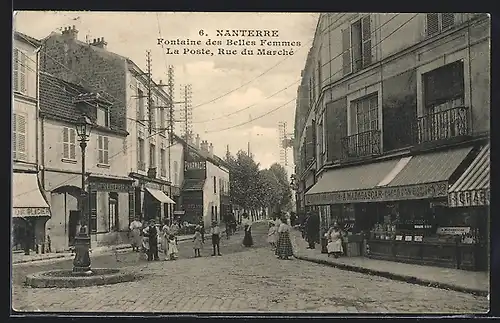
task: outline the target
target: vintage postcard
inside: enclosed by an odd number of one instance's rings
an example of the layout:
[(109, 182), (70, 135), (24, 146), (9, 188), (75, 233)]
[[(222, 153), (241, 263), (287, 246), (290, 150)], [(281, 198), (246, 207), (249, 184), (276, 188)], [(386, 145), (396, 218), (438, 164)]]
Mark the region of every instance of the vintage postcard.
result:
[(12, 284), (12, 314), (33, 312), (86, 313), (198, 313), (223, 315), (228, 313), (433, 314), (472, 314), (489, 312), (490, 272), (490, 15), (477, 13), (264, 13), (16, 11), (13, 20), (12, 156), (13, 160), (11, 238)]

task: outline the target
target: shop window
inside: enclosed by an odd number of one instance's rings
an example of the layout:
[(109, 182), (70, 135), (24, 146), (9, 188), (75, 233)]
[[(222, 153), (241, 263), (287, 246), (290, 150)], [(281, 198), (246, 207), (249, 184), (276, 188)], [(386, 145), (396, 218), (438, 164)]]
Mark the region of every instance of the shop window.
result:
[(15, 48), (13, 53), (14, 57), (13, 58), (14, 62), (13, 67), (13, 76), (14, 78), (13, 83), (14, 91), (26, 94), (27, 90), (27, 55), (19, 49)]
[(24, 161), (27, 159), (26, 138), (26, 116), (22, 114), (14, 113), (13, 116), (13, 156), (14, 160), (20, 160)]
[(137, 142), (138, 148), (137, 146), (138, 169), (144, 171), (145, 169), (145, 158), (144, 151), (145, 147), (144, 143), (144, 139), (140, 138), (138, 138), (138, 144)]
[(108, 232), (118, 231), (119, 229), (119, 222), (118, 224), (119, 219), (118, 214), (119, 214), (118, 207), (118, 194), (113, 192), (111, 192), (110, 194), (109, 192), (108, 202), (109, 200), (108, 207), (109, 207), (108, 214)]
[(426, 16), (426, 32), (427, 36), (432, 36), (447, 29), (452, 27), (455, 23), (455, 13), (427, 13)]
[(109, 165), (109, 138), (105, 136), (99, 135), (97, 136), (98, 144), (98, 164), (107, 165)]

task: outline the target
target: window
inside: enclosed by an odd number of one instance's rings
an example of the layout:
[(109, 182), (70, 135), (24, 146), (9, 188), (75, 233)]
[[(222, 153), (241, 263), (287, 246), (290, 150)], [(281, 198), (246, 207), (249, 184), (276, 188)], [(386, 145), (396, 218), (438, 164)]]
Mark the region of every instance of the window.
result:
[(178, 162), (176, 161), (174, 161), (174, 183), (178, 183)]
[(100, 126), (106, 127), (110, 127), (110, 119), (109, 108), (107, 107), (97, 107), (97, 124)]
[(117, 231), (119, 230), (118, 205), (118, 194), (110, 191), (109, 195), (109, 199), (108, 226), (108, 232)]
[(218, 193), (217, 192), (217, 183), (215, 175), (213, 178), (213, 182), (214, 194)]
[(27, 58), (26, 54), (15, 47), (13, 55), (14, 64), (13, 68), (14, 80), (13, 79), (14, 85), (14, 91), (26, 94), (27, 90)]
[(220, 193), (224, 193), (224, 187), (223, 180), (221, 177), (219, 180), (219, 189)]
[(215, 217), (215, 221), (218, 221), (218, 209), (216, 205), (215, 207), (215, 213), (214, 211)]
[(109, 138), (105, 136), (99, 135), (98, 138), (98, 164), (109, 165)]
[(426, 16), (426, 32), (427, 36), (432, 36), (451, 27), (455, 24), (455, 13), (427, 13)]
[(163, 107), (163, 104), (159, 102), (160, 108), (159, 106), (159, 111), (160, 127), (162, 131), (161, 134), (165, 135), (165, 132), (162, 130), (165, 130), (166, 127), (165, 122), (165, 107)]
[(137, 97), (138, 101), (137, 114), (138, 121), (142, 121), (145, 119), (144, 102), (144, 97), (145, 99), (144, 93), (141, 89), (137, 89)]
[(149, 158), (150, 164), (150, 168), (152, 168), (156, 167), (156, 148), (154, 144), (150, 144), (150, 160)]
[(364, 98), (357, 100), (353, 102), (356, 120), (356, 129), (357, 133), (361, 133), (366, 132), (372, 130), (379, 130), (378, 121), (378, 98), (377, 93)]
[(14, 160), (27, 160), (26, 137), (26, 116), (24, 115), (14, 113), (13, 116), (13, 156)]
[(144, 171), (145, 169), (145, 159), (144, 150), (145, 148), (144, 141), (142, 138), (138, 138), (137, 156), (138, 162), (138, 169)]
[(211, 207), (211, 220), (214, 221), (215, 221), (215, 208), (213, 204)]
[(66, 159), (72, 160), (76, 160), (76, 129), (66, 127), (64, 128), (63, 129), (63, 158)]
[[(322, 82), (322, 65), (321, 60), (318, 60), (317, 65), (317, 70), (318, 76), (317, 75), (317, 80), (318, 98), (320, 95), (323, 83)], [(319, 52), (321, 56), (321, 47), (319, 51)]]
[(154, 131), (156, 131), (157, 127), (156, 120), (156, 110), (158, 99), (156, 96), (155, 98), (150, 101), (152, 101), (149, 107), (150, 123), (150, 129)]
[(160, 152), (160, 164), (161, 168), (160, 170), (160, 174), (162, 177), (166, 177), (166, 166), (165, 153), (165, 149), (161, 149)]

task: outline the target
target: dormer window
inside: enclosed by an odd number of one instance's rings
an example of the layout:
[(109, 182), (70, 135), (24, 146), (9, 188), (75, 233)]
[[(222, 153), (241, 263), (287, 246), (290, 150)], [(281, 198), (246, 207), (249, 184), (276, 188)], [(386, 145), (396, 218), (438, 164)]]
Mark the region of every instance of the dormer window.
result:
[(97, 123), (99, 126), (108, 127), (109, 129), (110, 125), (110, 119), (109, 108), (107, 107), (97, 107)]

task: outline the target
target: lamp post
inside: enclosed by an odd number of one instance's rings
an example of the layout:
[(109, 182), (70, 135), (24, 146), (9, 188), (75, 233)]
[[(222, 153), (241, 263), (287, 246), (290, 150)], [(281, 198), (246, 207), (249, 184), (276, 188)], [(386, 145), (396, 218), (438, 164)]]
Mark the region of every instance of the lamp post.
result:
[(73, 274), (91, 274), (91, 263), (89, 251), (90, 247), (89, 217), (85, 213), (84, 202), (86, 197), (85, 182), (85, 153), (87, 142), (91, 132), (92, 124), (90, 120), (87, 116), (81, 116), (76, 125), (76, 131), (79, 138), (80, 146), (82, 154), (81, 185), (81, 201), (80, 205), (81, 215), (81, 224), (80, 231), (75, 238), (75, 257), (73, 263)]

